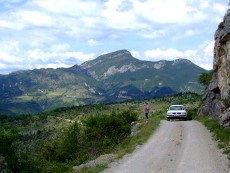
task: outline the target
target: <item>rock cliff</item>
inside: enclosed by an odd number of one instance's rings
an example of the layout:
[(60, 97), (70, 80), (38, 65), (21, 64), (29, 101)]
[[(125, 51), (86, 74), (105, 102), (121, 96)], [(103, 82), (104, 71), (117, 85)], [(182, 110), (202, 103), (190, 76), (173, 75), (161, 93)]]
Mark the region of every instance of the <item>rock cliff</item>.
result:
[(219, 120), (220, 124), (226, 127), (230, 127), (230, 10), (229, 8), (225, 15), (223, 21), (219, 25), (217, 30), (215, 34), (214, 59), (213, 68), (214, 73), (211, 81), (203, 97), (203, 104), (198, 111), (198, 115), (208, 115), (211, 117)]

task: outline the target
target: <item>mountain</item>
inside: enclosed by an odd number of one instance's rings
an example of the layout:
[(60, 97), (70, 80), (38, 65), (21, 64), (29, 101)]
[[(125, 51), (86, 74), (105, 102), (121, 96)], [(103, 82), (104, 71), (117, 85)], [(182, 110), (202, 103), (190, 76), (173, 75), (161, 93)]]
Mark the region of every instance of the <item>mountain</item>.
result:
[[(167, 94), (173, 94), (173, 93), (190, 91), (194, 92), (201, 93), (202, 87), (197, 83), (197, 79), (200, 74), (208, 71), (201, 68), (194, 64), (190, 61), (185, 59), (179, 59), (172, 61), (167, 61), (163, 60), (158, 62), (142, 61), (135, 58), (126, 50), (121, 50), (100, 56), (94, 60), (83, 63), (81, 67), (88, 70), (94, 78), (105, 85), (110, 96), (113, 96), (113, 98), (137, 98), (141, 96), (146, 97), (161, 96)], [(128, 92), (129, 89), (132, 92)]]
[(77, 65), (69, 68), (47, 69), (39, 69), (14, 72), (8, 75), (0, 75), (0, 113), (5, 114), (12, 115), (28, 113), (37, 113), (59, 107), (96, 103), (105, 103), (130, 99), (135, 99), (148, 98), (172, 94), (180, 92), (192, 92), (201, 93), (203, 89), (201, 85), (197, 83), (197, 79), (200, 74), (208, 71), (197, 66), (190, 61), (185, 59), (179, 59), (172, 61), (167, 61), (163, 60), (158, 62), (142, 61), (135, 58), (126, 50), (121, 50), (103, 55), (95, 59), (84, 63), (79, 66)]
[[(41, 69), (21, 71), (12, 73), (8, 75), (0, 75), (0, 113), (7, 114), (39, 113), (43, 111), (49, 109), (66, 106), (79, 105), (96, 101), (102, 101), (99, 92), (103, 92), (103, 89), (100, 88), (100, 84), (93, 78), (88, 73), (88, 72), (77, 65), (70, 68), (48, 69)], [(93, 84), (97, 83), (97, 85)]]

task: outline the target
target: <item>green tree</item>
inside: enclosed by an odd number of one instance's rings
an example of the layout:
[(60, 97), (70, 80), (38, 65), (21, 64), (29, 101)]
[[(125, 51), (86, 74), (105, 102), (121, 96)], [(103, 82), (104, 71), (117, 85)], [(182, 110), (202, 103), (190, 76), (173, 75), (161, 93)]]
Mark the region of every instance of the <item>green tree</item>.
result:
[(75, 156), (76, 156), (80, 149), (82, 144), (82, 134), (80, 134), (81, 129), (80, 129), (79, 125), (75, 122), (74, 124), (70, 126), (64, 135), (62, 140), (58, 147), (57, 153), (57, 157), (59, 161), (72, 160), (73, 160)]
[(17, 151), (16, 141), (19, 139), (20, 135), (20, 130), (16, 128), (12, 128), (9, 130), (0, 129), (0, 155), (4, 156), (8, 166), (8, 169), (14, 172), (18, 172), (20, 168), (19, 167), (19, 159), (16, 151)]
[(199, 83), (203, 85), (207, 88), (212, 78), (214, 72), (212, 71), (214, 70), (210, 71), (209, 73), (203, 73), (199, 76), (198, 81)]
[(86, 128), (85, 130), (85, 134), (88, 141), (91, 146), (94, 150), (94, 154), (96, 154), (104, 149), (105, 149), (112, 145), (120, 142), (131, 133), (131, 129), (130, 125), (126, 123), (123, 119), (116, 116), (102, 115), (99, 116), (92, 116), (87, 119), (84, 123)]

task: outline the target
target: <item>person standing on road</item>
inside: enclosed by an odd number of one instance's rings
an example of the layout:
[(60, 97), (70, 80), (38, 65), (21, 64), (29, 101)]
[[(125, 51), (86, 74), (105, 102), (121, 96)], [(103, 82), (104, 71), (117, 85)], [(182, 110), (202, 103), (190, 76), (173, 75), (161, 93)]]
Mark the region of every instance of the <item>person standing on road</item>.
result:
[(148, 115), (150, 110), (149, 105), (149, 103), (148, 102), (144, 103), (146, 104), (145, 107), (145, 115), (148, 120)]

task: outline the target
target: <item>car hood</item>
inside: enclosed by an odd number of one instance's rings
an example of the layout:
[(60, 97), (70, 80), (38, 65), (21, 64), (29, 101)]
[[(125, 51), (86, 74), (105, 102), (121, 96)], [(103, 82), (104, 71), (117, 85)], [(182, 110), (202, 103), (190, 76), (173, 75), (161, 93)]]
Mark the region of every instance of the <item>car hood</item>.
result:
[(166, 112), (171, 113), (178, 112), (185, 113), (187, 111), (183, 110), (169, 110)]

